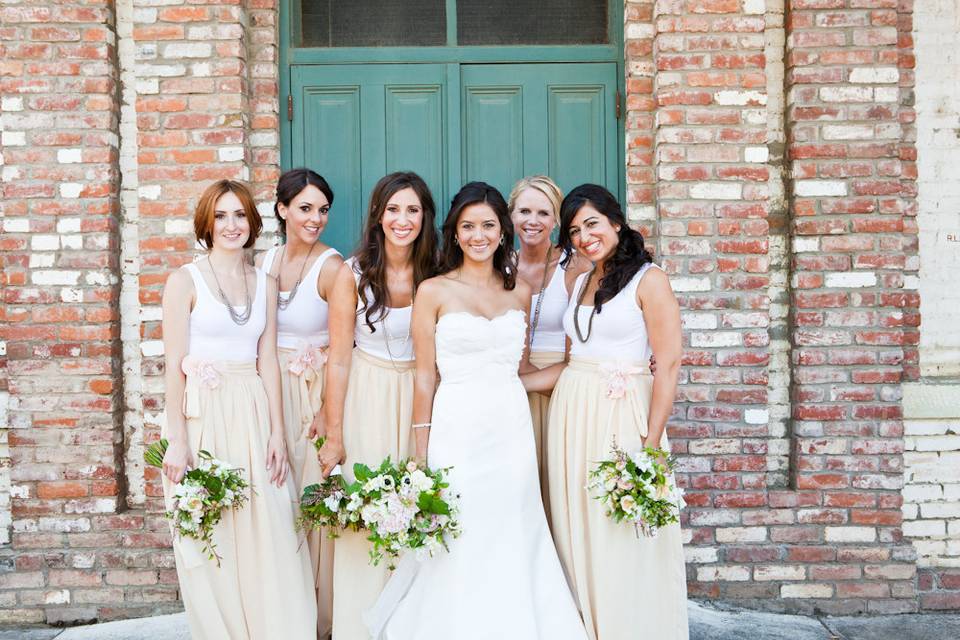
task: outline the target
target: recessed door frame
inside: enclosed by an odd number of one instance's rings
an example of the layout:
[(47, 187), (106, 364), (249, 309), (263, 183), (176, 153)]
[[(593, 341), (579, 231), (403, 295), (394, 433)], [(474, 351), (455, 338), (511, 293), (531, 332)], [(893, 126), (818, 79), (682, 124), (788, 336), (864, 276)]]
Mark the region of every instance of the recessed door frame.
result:
[[(299, 13), (299, 2), (295, 0), (279, 0), (280, 37), (279, 56), (281, 169), (292, 168), (292, 123), (287, 117), (287, 102), (291, 93), (293, 65), (387, 63), (391, 64), (436, 63), (447, 64), (448, 109), (460, 109), (460, 64), (479, 63), (554, 63), (609, 62), (617, 64), (617, 90), (625, 107), (624, 36), (624, 4), (622, 0), (608, 0), (608, 31), (611, 42), (601, 45), (463, 46), (456, 46), (456, 0), (446, 0), (446, 13), (448, 46), (434, 47), (369, 47), (312, 48), (294, 47), (292, 26)], [(621, 202), (625, 202), (625, 177), (626, 167), (625, 144), (625, 108), (616, 123), (618, 192)], [(447, 166), (451, 180), (460, 174), (460, 141), (453, 136), (448, 138)]]

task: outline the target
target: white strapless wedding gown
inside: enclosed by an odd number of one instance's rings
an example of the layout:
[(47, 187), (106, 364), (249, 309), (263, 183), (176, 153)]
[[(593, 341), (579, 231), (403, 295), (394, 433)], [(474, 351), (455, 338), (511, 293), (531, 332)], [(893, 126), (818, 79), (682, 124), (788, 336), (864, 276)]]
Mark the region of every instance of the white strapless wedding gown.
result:
[(431, 468), (452, 467), (449, 477), (452, 489), (460, 494), (462, 535), (450, 543), (450, 550), (418, 563), (411, 554), (405, 556), (366, 620), (376, 640), (585, 640), (586, 632), (564, 576), (545, 518), (539, 486), (538, 469), (527, 396), (517, 374), (526, 332), (523, 312), (512, 310), (491, 320), (463, 312), (444, 314), (436, 325), (436, 355), (441, 381), (434, 400), (428, 458)]

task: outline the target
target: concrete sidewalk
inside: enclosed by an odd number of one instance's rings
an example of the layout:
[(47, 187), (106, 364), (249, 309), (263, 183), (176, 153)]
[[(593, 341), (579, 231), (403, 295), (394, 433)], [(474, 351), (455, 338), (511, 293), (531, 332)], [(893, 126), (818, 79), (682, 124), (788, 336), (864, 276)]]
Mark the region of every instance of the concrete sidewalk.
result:
[[(809, 617), (763, 613), (690, 602), (690, 640), (960, 640), (960, 614), (916, 614), (869, 617)], [(190, 640), (184, 614), (169, 615), (62, 629), (46, 628), (24, 628), (0, 630), (0, 640), (157, 640)], [(524, 640), (505, 637), (504, 640)]]

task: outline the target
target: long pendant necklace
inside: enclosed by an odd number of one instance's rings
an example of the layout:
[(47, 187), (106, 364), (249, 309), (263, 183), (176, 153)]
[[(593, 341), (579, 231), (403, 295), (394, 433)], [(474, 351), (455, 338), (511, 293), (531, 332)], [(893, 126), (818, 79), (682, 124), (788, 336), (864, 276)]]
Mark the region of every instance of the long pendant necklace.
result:
[[(392, 366), (398, 372), (403, 370), (396, 367), (396, 360), (390, 346), (390, 341), (398, 339), (398, 336), (391, 335), (388, 331), (386, 322), (388, 313), (384, 313), (380, 319), (380, 325), (383, 333), (386, 350)], [(403, 349), (405, 349), (410, 339), (411, 333), (410, 323), (408, 323), (406, 336), (403, 337), (401, 344)], [(411, 310), (412, 308), (414, 295), (412, 292), (411, 297)], [(397, 309), (387, 308), (388, 311)]]
[(575, 308), (573, 321), (575, 330), (578, 338), (581, 343), (586, 343), (589, 339), (592, 332), (592, 325), (594, 317), (596, 313), (596, 301), (591, 310), (588, 323), (587, 335), (584, 337), (581, 330), (579, 320), (580, 310), (587, 290), (588, 290), (595, 268), (595, 266), (589, 273), (585, 281), (580, 290)]
[[(278, 308), (282, 310), (287, 308), (293, 300), (301, 283), (306, 264), (312, 254), (313, 250), (316, 245), (315, 244), (310, 247), (307, 255), (304, 257), (298, 277), (295, 283), (286, 298), (278, 295)], [(279, 286), (280, 275), (282, 272), (283, 264), (286, 254), (286, 243), (283, 248), (283, 254), (279, 263), (279, 267), (277, 277)]]
[(244, 268), (242, 276), (244, 284), (245, 300), (246, 305), (245, 310), (241, 312), (237, 312), (226, 295), (220, 283), (208, 253), (207, 259), (217, 287), (219, 296), (227, 308), (231, 320), (237, 325), (241, 326), (247, 323), (251, 316), (253, 307), (248, 285), (245, 268)]
[(545, 288), (546, 288), (551, 254), (551, 249), (548, 247), (545, 260), (543, 277), (539, 292), (537, 296), (537, 303), (531, 325), (529, 336), (528, 345), (532, 348), (535, 334), (538, 324), (542, 306)]

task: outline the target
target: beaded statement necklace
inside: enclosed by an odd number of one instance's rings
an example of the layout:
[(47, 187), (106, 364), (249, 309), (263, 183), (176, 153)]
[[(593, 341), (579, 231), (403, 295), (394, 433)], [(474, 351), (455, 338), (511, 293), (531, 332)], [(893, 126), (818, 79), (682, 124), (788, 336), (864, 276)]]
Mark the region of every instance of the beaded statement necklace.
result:
[(583, 336), (579, 320), (579, 314), (586, 292), (589, 288), (590, 283), (596, 269), (595, 267), (589, 272), (585, 281), (580, 290), (575, 308), (573, 321), (575, 330), (577, 337), (581, 343), (586, 343), (589, 339), (592, 332), (592, 325), (596, 311), (596, 304), (593, 305), (589, 318), (586, 338)]
[(208, 254), (207, 259), (209, 265), (217, 286), (219, 296), (227, 308), (229, 316), (234, 323), (239, 326), (245, 325), (251, 317), (253, 307), (246, 275), (246, 271), (244, 267), (243, 277), (246, 307), (244, 311), (238, 312), (231, 303), (229, 299), (226, 295), (220, 283), (217, 275)]
[[(293, 300), (297, 292), (302, 280), (306, 265), (314, 250), (315, 244), (310, 247), (307, 255), (304, 257), (298, 277), (295, 283), (286, 298), (278, 296), (278, 308), (282, 310), (287, 308)], [(283, 245), (283, 253), (279, 262), (279, 266), (277, 275), (278, 285), (281, 271), (282, 273), (283, 261), (285, 258), (287, 245)]]
[[(537, 299), (537, 303), (531, 325), (529, 335), (528, 344), (532, 347), (535, 334), (539, 321), (543, 300), (543, 296), (548, 280), (547, 276), (549, 268), (551, 253), (551, 248), (548, 248), (544, 265), (544, 271), (542, 280)], [(557, 268), (560, 268), (558, 263)]]

